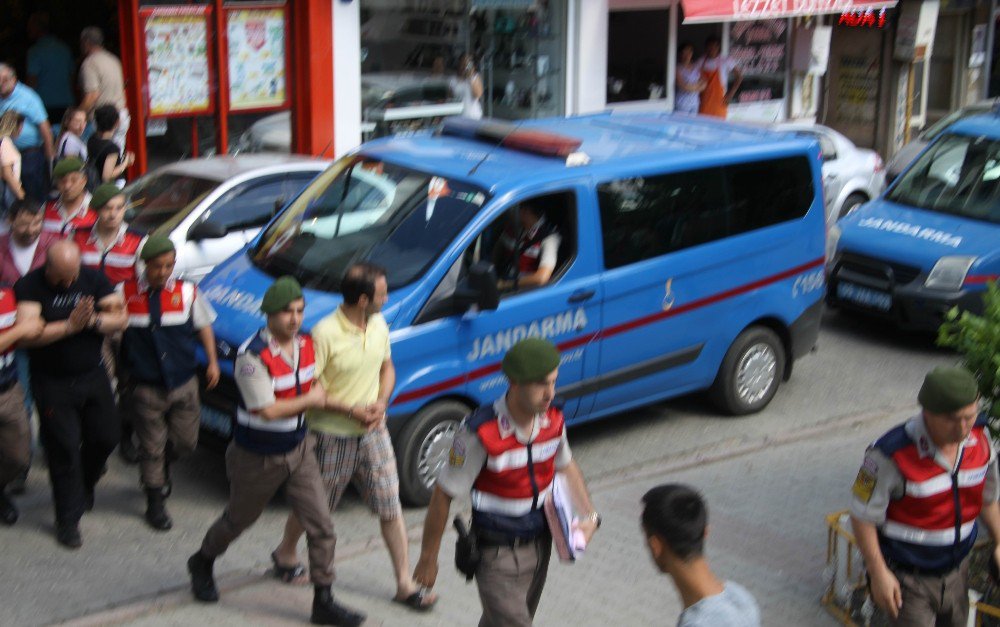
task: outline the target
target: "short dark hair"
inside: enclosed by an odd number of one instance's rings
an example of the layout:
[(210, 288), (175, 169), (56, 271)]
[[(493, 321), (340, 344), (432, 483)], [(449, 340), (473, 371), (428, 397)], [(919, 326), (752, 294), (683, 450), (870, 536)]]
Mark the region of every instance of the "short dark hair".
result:
[(706, 37), (705, 42), (706, 46), (713, 44), (720, 45), (721, 47), (721, 38), (717, 35), (713, 34)]
[(682, 51), (689, 48), (694, 52), (695, 48), (694, 44), (689, 41), (684, 41), (679, 44), (678, 51)]
[(340, 290), (346, 304), (351, 305), (356, 305), (362, 295), (368, 296), (370, 300), (374, 298), (375, 288), (375, 282), (381, 277), (386, 277), (386, 270), (378, 265), (365, 262), (351, 264), (345, 272), (341, 281)]
[(7, 212), (7, 216), (11, 221), (20, 213), (24, 212), (32, 214), (33, 216), (41, 213), (43, 209), (43, 205), (38, 201), (30, 197), (26, 197), (22, 199), (15, 199), (11, 204)]
[(705, 533), (707, 525), (707, 507), (701, 495), (690, 487), (680, 484), (664, 484), (650, 490), (641, 498), (644, 505), (642, 516), (642, 524), (647, 534), (658, 536), (667, 544), (673, 553), (684, 561), (703, 554)]
[(111, 131), (119, 120), (120, 114), (117, 108), (112, 105), (102, 105), (95, 110), (94, 115), (94, 119), (96, 127), (99, 132), (104, 132)]

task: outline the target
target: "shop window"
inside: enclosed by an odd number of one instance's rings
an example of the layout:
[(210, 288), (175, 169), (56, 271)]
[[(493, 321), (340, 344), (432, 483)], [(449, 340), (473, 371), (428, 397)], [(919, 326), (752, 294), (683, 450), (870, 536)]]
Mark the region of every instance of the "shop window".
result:
[(734, 22), (730, 27), (730, 39), (729, 56), (743, 72), (743, 80), (735, 99), (739, 104), (783, 99), (784, 94), (788, 21), (784, 19)]
[(608, 31), (608, 58), (607, 103), (660, 99), (665, 97), (669, 38), (669, 10), (635, 10), (631, 11), (613, 11), (609, 14)]

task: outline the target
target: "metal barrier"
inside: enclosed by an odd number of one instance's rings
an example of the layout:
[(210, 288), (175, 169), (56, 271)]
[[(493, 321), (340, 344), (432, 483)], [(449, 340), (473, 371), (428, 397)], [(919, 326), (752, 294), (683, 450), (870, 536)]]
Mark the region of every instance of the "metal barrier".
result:
[[(867, 590), (867, 578), (864, 563), (849, 524), (849, 510), (842, 510), (826, 515), (826, 523), (828, 528), (826, 565), (824, 576), (827, 585), (820, 602), (833, 617), (846, 627), (857, 627), (871, 624), (877, 612)], [(1000, 624), (1000, 607), (978, 600), (983, 596), (978, 592), (970, 589), (970, 598), (973, 602), (969, 620), (969, 626), (982, 627), (984, 618), (988, 617)], [(992, 546), (988, 540), (982, 540), (976, 543), (975, 551)]]

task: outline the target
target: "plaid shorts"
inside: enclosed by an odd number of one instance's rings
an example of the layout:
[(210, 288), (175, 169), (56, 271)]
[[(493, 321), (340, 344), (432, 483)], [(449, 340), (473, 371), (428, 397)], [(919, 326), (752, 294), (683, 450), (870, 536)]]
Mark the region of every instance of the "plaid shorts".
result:
[(316, 454), (327, 493), (331, 513), (335, 510), (349, 482), (353, 483), (372, 512), (378, 515), (381, 520), (392, 520), (402, 515), (399, 493), (399, 482), (396, 461), (388, 429), (384, 424), (361, 437), (339, 436), (314, 432), (317, 441)]

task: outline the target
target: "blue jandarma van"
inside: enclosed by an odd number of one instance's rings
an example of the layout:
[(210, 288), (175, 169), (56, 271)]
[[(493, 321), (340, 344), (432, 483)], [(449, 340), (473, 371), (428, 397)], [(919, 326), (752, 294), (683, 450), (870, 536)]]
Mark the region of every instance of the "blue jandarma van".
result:
[[(769, 131), (668, 114), (604, 114), (508, 125), (490, 121), (450, 120), (440, 133), (376, 140), (337, 162), (293, 200), (245, 250), (221, 264), (199, 285), (220, 313), (215, 327), (224, 371), (230, 372), (236, 348), (265, 321), (257, 310), (264, 291), (277, 276), (294, 275), (306, 288), (306, 327), (339, 306), (338, 282), (348, 264), (364, 259), (387, 268), (390, 300), (383, 312), (390, 326), (397, 383), (388, 414), (397, 450), (403, 499), (412, 504), (424, 504), (459, 421), (475, 406), (493, 400), (506, 389), (499, 365), (506, 350), (522, 337), (549, 337), (564, 354), (557, 384), (570, 425), (705, 388), (725, 411), (734, 414), (754, 413), (767, 405), (797, 358), (812, 350), (818, 335), (824, 289), (824, 214), (818, 146), (812, 141)], [(547, 285), (533, 289), (498, 292), (496, 246), (524, 201), (541, 210), (562, 235), (555, 272)], [(203, 426), (227, 436), (232, 424), (237, 391), (229, 379), (203, 397)]]
[(979, 116), (960, 121), (941, 134), (895, 181), (881, 197), (851, 213), (830, 230), (830, 243), (837, 251), (831, 260), (828, 299), (832, 305), (890, 319), (902, 327), (923, 330), (936, 330), (952, 307), (981, 313), (986, 284), (1000, 276), (1000, 118), (997, 114)]

